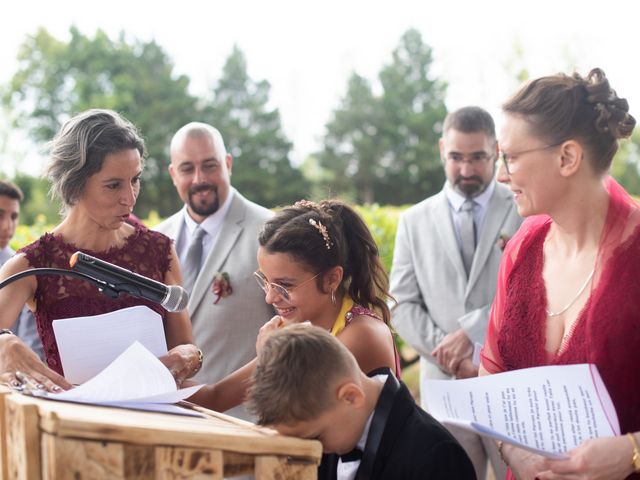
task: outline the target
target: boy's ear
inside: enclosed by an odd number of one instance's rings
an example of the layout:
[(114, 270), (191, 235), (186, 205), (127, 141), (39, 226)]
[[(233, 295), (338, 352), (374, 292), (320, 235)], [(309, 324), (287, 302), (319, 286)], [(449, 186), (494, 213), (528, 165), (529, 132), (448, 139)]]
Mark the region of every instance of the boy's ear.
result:
[(338, 401), (343, 403), (350, 407), (355, 408), (360, 408), (364, 405), (365, 401), (365, 395), (363, 390), (360, 386), (353, 382), (349, 381), (339, 386), (337, 394)]

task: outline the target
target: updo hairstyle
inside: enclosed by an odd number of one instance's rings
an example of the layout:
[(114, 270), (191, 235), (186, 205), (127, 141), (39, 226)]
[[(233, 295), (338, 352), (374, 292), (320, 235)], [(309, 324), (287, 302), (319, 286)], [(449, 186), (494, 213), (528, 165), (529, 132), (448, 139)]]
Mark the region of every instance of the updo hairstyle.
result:
[(538, 78), (527, 83), (510, 99), (503, 106), (503, 111), (509, 114), (523, 115), (530, 126), (532, 134), (541, 137), (551, 146), (570, 139), (575, 139), (581, 142), (592, 160), (592, 165), (596, 173), (603, 173), (608, 170), (618, 147), (618, 139), (630, 137), (635, 125), (635, 119), (628, 113), (629, 109), (628, 103), (624, 98), (619, 98), (601, 69), (594, 67), (585, 78), (576, 73), (570, 76), (562, 73), (555, 75)]

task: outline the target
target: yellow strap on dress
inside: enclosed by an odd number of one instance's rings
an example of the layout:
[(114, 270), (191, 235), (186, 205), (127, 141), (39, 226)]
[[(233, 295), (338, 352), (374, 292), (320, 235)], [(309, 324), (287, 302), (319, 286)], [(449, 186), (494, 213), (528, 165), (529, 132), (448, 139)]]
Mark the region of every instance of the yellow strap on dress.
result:
[(337, 317), (331, 330), (331, 335), (336, 336), (346, 327), (346, 314), (352, 309), (354, 305), (354, 301), (349, 296), (345, 295), (343, 298), (341, 309)]

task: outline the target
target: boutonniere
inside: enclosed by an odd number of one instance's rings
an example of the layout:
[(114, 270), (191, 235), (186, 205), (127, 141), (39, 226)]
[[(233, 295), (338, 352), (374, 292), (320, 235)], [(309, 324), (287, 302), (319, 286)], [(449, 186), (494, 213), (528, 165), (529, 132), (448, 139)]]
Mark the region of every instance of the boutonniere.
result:
[(510, 239), (511, 237), (504, 231), (502, 231), (499, 236), (497, 243), (497, 246), (501, 249), (499, 250), (504, 251), (505, 248), (507, 243)]
[(216, 304), (218, 303), (220, 299), (228, 296), (232, 294), (233, 290), (231, 286), (229, 276), (227, 272), (217, 272), (214, 276), (212, 287), (212, 291), (217, 297), (213, 303)]

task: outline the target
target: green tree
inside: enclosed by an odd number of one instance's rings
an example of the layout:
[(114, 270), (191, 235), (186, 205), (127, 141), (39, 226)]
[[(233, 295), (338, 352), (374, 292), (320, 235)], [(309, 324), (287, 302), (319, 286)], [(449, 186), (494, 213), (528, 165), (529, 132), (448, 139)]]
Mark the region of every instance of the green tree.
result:
[(432, 59), (431, 48), (423, 42), (419, 31), (411, 29), (403, 35), (399, 45), (392, 54), (392, 61), (381, 69), (379, 76), (382, 94), (376, 97), (368, 80), (354, 73), (349, 80), (347, 92), (339, 108), (334, 111), (332, 118), (326, 127), (323, 150), (318, 156), (323, 167), (332, 172), (333, 186), (340, 194), (355, 195), (356, 201), (366, 203), (404, 204), (416, 202), (438, 191), (444, 182), (444, 175), (438, 152), (438, 142), (442, 121), (447, 113), (444, 103), (446, 83), (429, 78)]
[(204, 120), (219, 129), (224, 139), (228, 151), (234, 158), (232, 173), (232, 184), (246, 197), (262, 205), (269, 207), (292, 203), (308, 195), (309, 187), (299, 170), (292, 167), (290, 160), (292, 145), (283, 132), (278, 109), (270, 109), (268, 105), (269, 101), (270, 85), (266, 80), (254, 81), (248, 76), (245, 54), (235, 45), (224, 66), (221, 77), (215, 87), (213, 99), (205, 108), (203, 114)]
[(19, 223), (25, 225), (32, 225), (36, 223), (52, 223), (57, 220), (61, 205), (57, 202), (52, 202), (48, 200), (49, 184), (47, 180), (41, 177), (35, 177), (18, 172), (12, 180), (15, 184), (19, 186), (24, 195), (24, 199), (21, 205)]
[(613, 160), (611, 171), (612, 176), (631, 194), (636, 196), (640, 196), (640, 174), (639, 170), (640, 162), (640, 130), (635, 129), (630, 139), (620, 142), (620, 148)]
[(392, 62), (382, 70), (379, 76), (383, 89), (382, 108), (385, 115), (381, 133), (388, 146), (384, 176), (380, 177), (380, 191), (376, 193), (378, 202), (398, 204), (414, 203), (437, 192), (441, 189), (445, 179), (438, 146), (442, 123), (447, 112), (444, 102), (446, 91), (446, 82), (431, 78), (430, 71), (433, 60), (431, 48), (423, 42), (420, 32), (412, 28), (403, 35), (399, 45), (392, 55)]
[(12, 78), (3, 99), (4, 103), (16, 112), (17, 126), (28, 130), (33, 140), (39, 143), (50, 140), (63, 122), (75, 113), (91, 108), (110, 108), (121, 113), (138, 127), (147, 144), (147, 157), (142, 190), (136, 209), (137, 214), (144, 217), (153, 209), (165, 216), (179, 208), (180, 201), (168, 176), (168, 144), (173, 133), (183, 124), (194, 118), (197, 100), (188, 93), (189, 78), (173, 75), (173, 64), (160, 46), (156, 42), (127, 41), (123, 33), (114, 41), (99, 29), (93, 37), (85, 36), (77, 28), (71, 27), (69, 42), (60, 41), (41, 28), (32, 36), (28, 36), (18, 52), (19, 68)]
[(327, 133), (324, 139), (324, 149), (318, 156), (320, 164), (329, 172), (326, 185), (333, 190), (332, 194), (339, 194), (346, 198), (355, 199), (365, 203), (373, 203), (376, 199), (377, 179), (384, 175), (384, 164), (385, 144), (377, 133), (383, 121), (380, 106), (380, 99), (373, 96), (370, 82), (354, 72), (348, 82), (347, 93), (340, 106), (333, 114), (333, 119), (326, 125)]

